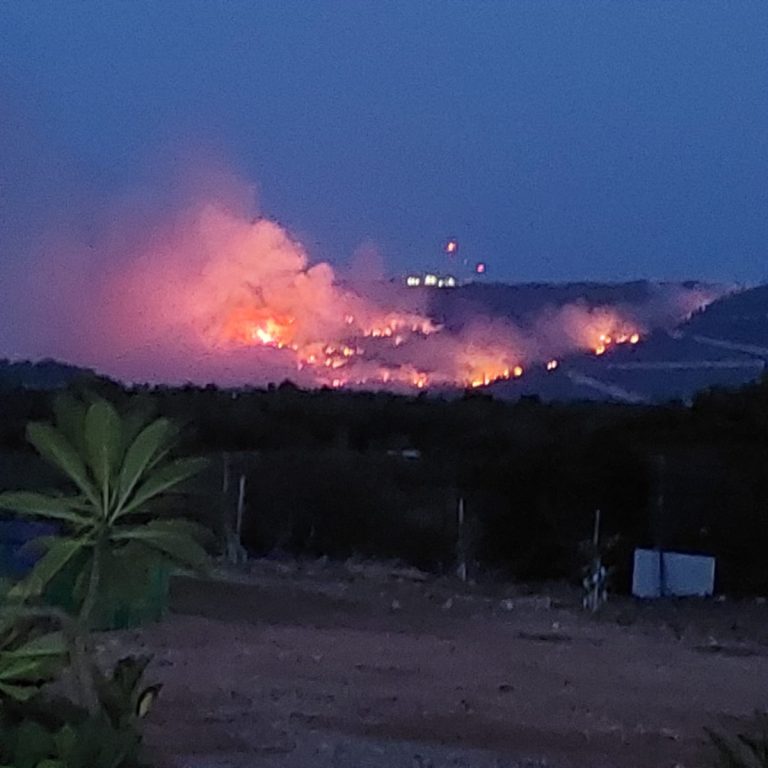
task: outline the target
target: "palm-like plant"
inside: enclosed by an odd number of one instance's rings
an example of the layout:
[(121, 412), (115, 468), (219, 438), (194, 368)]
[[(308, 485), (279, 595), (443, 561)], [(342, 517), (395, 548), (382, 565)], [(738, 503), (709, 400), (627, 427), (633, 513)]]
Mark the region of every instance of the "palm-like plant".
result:
[(42, 685), (52, 680), (64, 665), (67, 652), (64, 633), (46, 631), (35, 616), (26, 614), (16, 606), (0, 611), (0, 702), (7, 698), (19, 701), (25, 701), (38, 693)]
[(55, 577), (73, 566), (79, 567), (80, 621), (87, 626), (93, 612), (107, 558), (118, 556), (158, 559), (197, 569), (204, 566), (207, 554), (197, 539), (201, 528), (186, 520), (165, 518), (157, 514), (156, 503), (204, 467), (204, 460), (193, 458), (172, 459), (168, 456), (176, 441), (179, 430), (166, 418), (150, 419), (142, 408), (133, 408), (122, 415), (109, 403), (99, 398), (88, 404), (69, 395), (56, 400), (55, 423), (30, 423), (27, 429), (27, 439), (42, 457), (66, 475), (73, 487), (73, 493), (0, 492), (0, 507), (28, 517), (57, 522), (63, 533), (44, 540), (45, 552), (20, 588), (24, 597), (41, 594)]

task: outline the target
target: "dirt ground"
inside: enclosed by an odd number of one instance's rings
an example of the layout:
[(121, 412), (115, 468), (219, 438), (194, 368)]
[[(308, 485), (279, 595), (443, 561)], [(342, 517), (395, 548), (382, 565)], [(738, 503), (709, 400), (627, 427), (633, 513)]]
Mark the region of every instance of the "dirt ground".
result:
[(525, 592), (505, 586), (465, 587), (454, 581), (379, 565), (291, 564), (259, 561), (244, 571), (219, 574), (213, 581), (175, 580), (171, 616), (162, 624), (105, 639), (106, 653), (141, 650), (155, 653), (152, 670), (165, 686), (147, 727), (147, 741), (163, 766), (183, 768), (242, 768), (255, 765), (286, 768), (435, 768), (539, 766), (586, 768), (651, 768), (712, 765), (711, 753), (703, 736), (703, 725), (732, 727), (768, 702), (768, 606), (760, 602), (675, 601), (647, 605), (624, 599), (611, 602), (597, 619), (578, 609), (578, 594), (562, 588)]

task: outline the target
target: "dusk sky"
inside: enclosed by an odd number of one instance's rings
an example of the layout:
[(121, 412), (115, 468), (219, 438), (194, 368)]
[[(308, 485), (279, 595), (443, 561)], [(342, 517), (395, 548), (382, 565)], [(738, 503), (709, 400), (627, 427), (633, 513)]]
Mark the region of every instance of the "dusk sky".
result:
[(163, 168), (217, 165), (256, 189), (259, 211), (280, 221), (305, 244), (312, 258), (342, 263), (366, 240), (376, 245), (392, 274), (433, 264), (446, 237), (456, 235), (467, 259), (488, 261), (490, 277), (508, 280), (683, 278), (756, 281), (768, 278), (768, 3), (695, 0), (522, 1), (284, 2), (3, 2), (0, 9), (0, 253), (4, 270), (21, 270), (31, 240), (60, 226), (79, 227), (126, 195), (163, 195)]

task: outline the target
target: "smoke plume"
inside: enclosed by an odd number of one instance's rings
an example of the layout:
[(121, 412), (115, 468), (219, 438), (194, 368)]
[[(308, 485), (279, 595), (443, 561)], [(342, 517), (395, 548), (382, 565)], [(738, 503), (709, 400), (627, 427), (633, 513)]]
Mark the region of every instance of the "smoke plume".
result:
[(423, 293), (390, 286), (379, 291), (382, 262), (374, 246), (366, 243), (355, 256), (368, 278), (355, 284), (339, 280), (330, 263), (312, 263), (304, 247), (276, 222), (254, 214), (249, 190), (221, 180), (216, 184), (198, 185), (198, 194), (181, 202), (149, 204), (131, 199), (111, 208), (108, 221), (92, 227), (87, 238), (80, 232), (62, 227), (43, 233), (20, 272), (4, 285), (9, 311), (1, 340), (14, 357), (57, 357), (129, 381), (218, 383), (224, 385), (256, 385), (289, 379), (306, 386), (413, 388), (480, 385), (525, 374), (526, 369), (581, 352), (603, 354), (614, 344), (635, 344), (653, 327), (673, 324), (708, 299), (700, 295), (660, 292), (642, 306), (589, 306), (580, 302), (542, 310), (523, 325), (504, 318), (476, 316), (449, 330), (430, 316)]

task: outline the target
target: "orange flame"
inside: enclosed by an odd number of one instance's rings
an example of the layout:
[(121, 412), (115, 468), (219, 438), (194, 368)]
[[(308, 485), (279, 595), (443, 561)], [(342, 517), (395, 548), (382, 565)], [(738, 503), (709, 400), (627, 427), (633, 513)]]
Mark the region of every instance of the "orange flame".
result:
[(618, 344), (638, 344), (645, 329), (636, 327), (616, 310), (569, 305), (537, 318), (535, 330), (521, 330), (510, 322), (481, 318), (457, 330), (447, 330), (425, 314), (400, 307), (412, 299), (374, 300), (339, 285), (329, 264), (310, 265), (305, 251), (278, 224), (265, 220), (250, 221), (214, 205), (193, 211), (183, 227), (176, 227), (166, 247), (148, 252), (121, 286), (121, 295), (132, 296), (134, 317), (140, 317), (143, 344), (148, 347), (165, 337), (185, 347), (173, 360), (183, 359), (194, 376), (193, 366), (214, 366), (218, 365), (239, 383), (269, 380), (300, 373), (297, 383), (336, 386), (381, 386), (419, 389), (448, 386), (479, 387), (524, 376), (524, 367), (545, 363), (548, 371), (559, 365), (553, 355), (563, 356), (580, 350), (603, 354)]

